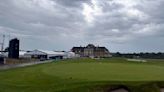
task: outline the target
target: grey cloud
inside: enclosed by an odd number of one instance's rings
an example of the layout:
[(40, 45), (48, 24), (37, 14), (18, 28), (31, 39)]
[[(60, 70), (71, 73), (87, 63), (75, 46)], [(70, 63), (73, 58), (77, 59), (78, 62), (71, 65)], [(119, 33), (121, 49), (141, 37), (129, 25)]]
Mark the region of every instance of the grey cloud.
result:
[[(134, 14), (137, 13), (143, 12), (145, 15), (146, 17), (148, 14), (148, 19), (144, 20), (140, 20), (139, 15), (136, 14), (136, 17), (131, 18), (125, 13), (129, 11), (128, 10), (126, 11), (123, 10), (122, 7), (118, 8), (111, 8), (112, 10), (107, 11), (104, 13), (109, 15), (103, 16), (99, 16), (94, 19), (96, 19), (95, 26), (88, 30), (93, 30), (98, 32), (94, 33), (96, 32), (90, 32), (96, 35), (98, 34), (99, 35), (104, 33), (106, 33), (107, 29), (111, 33), (109, 37), (110, 39), (110, 36), (115, 36), (115, 34), (113, 34), (111, 30), (114, 29), (119, 29), (122, 35), (126, 35), (128, 34), (133, 36), (134, 35), (138, 35), (130, 31), (144, 31), (142, 30), (148, 27), (151, 27), (151, 28), (148, 29), (153, 32), (154, 31), (158, 31), (156, 30), (150, 26), (155, 26), (162, 27), (162, 24), (164, 23), (159, 24), (154, 20), (163, 20), (160, 16), (162, 16), (161, 11), (159, 12), (161, 13), (156, 15), (161, 15), (159, 16), (155, 16), (153, 10), (149, 13), (144, 11), (151, 11), (150, 10), (151, 8), (147, 10), (147, 7), (155, 7), (156, 11), (160, 9), (162, 4), (164, 4), (163, 2), (154, 1), (156, 5), (149, 6), (150, 1), (146, 0), (148, 1), (144, 0), (147, 1), (143, 4), (140, 3), (132, 8), (133, 9), (138, 11), (135, 12), (134, 10)], [(117, 7), (117, 4), (114, 4), (114, 5), (100, 6), (101, 8), (106, 9), (106, 7), (110, 8), (111, 7), (110, 6), (112, 7), (116, 5)], [(138, 29), (135, 29), (135, 25), (136, 25), (139, 24), (137, 28)], [(146, 26), (152, 24), (153, 23), (156, 25)], [(140, 6), (144, 7), (141, 10)], [(117, 33), (116, 36), (121, 34)], [(151, 4), (154, 4), (152, 2), (151, 0)], [(104, 31), (106, 32), (101, 32)], [(145, 35), (147, 34), (146, 32)], [(107, 34), (103, 34), (105, 35)], [(156, 35), (155, 33), (154, 35)], [(98, 30), (95, 30), (96, 29)], [(134, 34), (131, 34), (132, 33)]]
[[(134, 45), (139, 47), (135, 47), (134, 51), (139, 51), (145, 49), (144, 51), (146, 51), (146, 46), (149, 48), (147, 50), (153, 50), (149, 46), (142, 43), (146, 42), (150, 42), (148, 43), (152, 45), (152, 47), (157, 48), (156, 51), (163, 50), (163, 48), (153, 44), (158, 44), (157, 40), (163, 40), (164, 30), (163, 32), (164, 26), (164, 19), (163, 17), (164, 13), (163, 11), (164, 1), (162, 0), (104, 0), (46, 0), (3, 0), (0, 4), (0, 34), (8, 34), (19, 37), (22, 41), (22, 49), (33, 49), (37, 48), (50, 49), (63, 49), (67, 50), (74, 46), (85, 45), (88, 43), (93, 43), (97, 45), (102, 45), (106, 46), (113, 51), (132, 51)], [(142, 41), (138, 41), (138, 39), (145, 39)], [(160, 46), (163, 46), (163, 43), (159, 43)], [(50, 45), (45, 45), (44, 42), (45, 42)], [(143, 44), (143, 45), (139, 46), (138, 44)], [(152, 42), (156, 40), (156, 43)], [(31, 46), (31, 43), (35, 45)]]
[(86, 3), (90, 4), (92, 2), (89, 0), (53, 0), (64, 6), (71, 7), (75, 7), (76, 8), (81, 7), (81, 6), (82, 3)]

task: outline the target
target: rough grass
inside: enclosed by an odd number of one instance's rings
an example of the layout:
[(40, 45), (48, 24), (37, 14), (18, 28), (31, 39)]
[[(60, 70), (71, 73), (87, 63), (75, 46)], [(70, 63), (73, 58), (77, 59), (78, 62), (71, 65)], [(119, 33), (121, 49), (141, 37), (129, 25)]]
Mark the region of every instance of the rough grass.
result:
[(147, 60), (150, 61), (145, 63), (133, 62), (129, 62), (122, 58), (111, 58), (109, 59), (102, 59), (98, 60), (90, 59), (75, 59), (71, 60), (57, 61), (52, 63), (36, 65), (27, 67), (0, 71), (0, 92), (103, 92), (116, 87), (116, 88), (120, 86), (121, 85), (127, 86), (132, 92), (159, 92), (159, 86), (163, 86), (164, 76), (164, 64), (163, 60)]

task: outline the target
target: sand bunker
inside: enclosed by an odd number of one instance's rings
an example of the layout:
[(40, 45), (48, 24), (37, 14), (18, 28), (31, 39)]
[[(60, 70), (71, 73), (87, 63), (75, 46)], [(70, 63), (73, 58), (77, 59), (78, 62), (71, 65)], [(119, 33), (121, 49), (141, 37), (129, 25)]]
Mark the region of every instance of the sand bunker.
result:
[(130, 92), (125, 89), (121, 88), (122, 89), (118, 89), (110, 91), (111, 92)]
[(138, 62), (148, 62), (146, 60), (138, 59), (127, 59), (127, 61), (131, 61)]

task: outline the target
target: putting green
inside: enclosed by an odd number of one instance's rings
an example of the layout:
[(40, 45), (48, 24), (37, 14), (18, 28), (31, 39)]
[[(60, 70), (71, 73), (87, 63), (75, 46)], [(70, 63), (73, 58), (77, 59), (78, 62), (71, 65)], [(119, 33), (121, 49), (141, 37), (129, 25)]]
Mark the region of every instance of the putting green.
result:
[(164, 79), (164, 67), (162, 66), (146, 64), (139, 64), (133, 63), (135, 64), (129, 63), (107, 63), (95, 62), (91, 62), (71, 63), (67, 62), (69, 63), (60, 63), (54, 64), (42, 70), (45, 74), (56, 76), (65, 79), (76, 79), (92, 81), (163, 81)]

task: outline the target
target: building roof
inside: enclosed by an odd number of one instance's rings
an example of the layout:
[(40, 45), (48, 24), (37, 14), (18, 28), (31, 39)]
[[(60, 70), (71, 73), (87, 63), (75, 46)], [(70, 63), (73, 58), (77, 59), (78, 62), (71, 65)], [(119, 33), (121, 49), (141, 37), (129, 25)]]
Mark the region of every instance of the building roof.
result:
[(0, 51), (0, 57), (2, 57), (2, 53)]
[(84, 51), (84, 48), (86, 47), (74, 47), (70, 50), (74, 52), (76, 50)]
[(33, 50), (35, 51), (31, 51), (24, 54), (29, 55), (49, 55), (58, 56), (61, 55), (59, 56), (63, 55), (61, 56), (65, 55), (65, 52), (59, 52), (55, 51), (41, 50)]
[(65, 52), (58, 51), (54, 51), (42, 50), (38, 50), (41, 51), (49, 55), (65, 55)]
[(25, 51), (19, 51), (19, 55), (24, 55), (28, 52)]
[(71, 49), (81, 49), (85, 47), (83, 47), (74, 47)]
[(53, 51), (43, 50), (38, 50), (47, 54), (57, 54), (57, 53)]
[(107, 51), (109, 50), (105, 47), (94, 46), (93, 44), (89, 44), (85, 47), (74, 47), (73, 46), (72, 51), (75, 50), (84, 50), (86, 48), (92, 48), (98, 50), (96, 49), (103, 50), (107, 50)]
[(31, 51), (28, 52), (24, 54), (28, 55), (46, 55), (46, 53), (39, 50), (35, 50)]
[(92, 44), (89, 44), (85, 47), (89, 48), (93, 48), (96, 47)]

